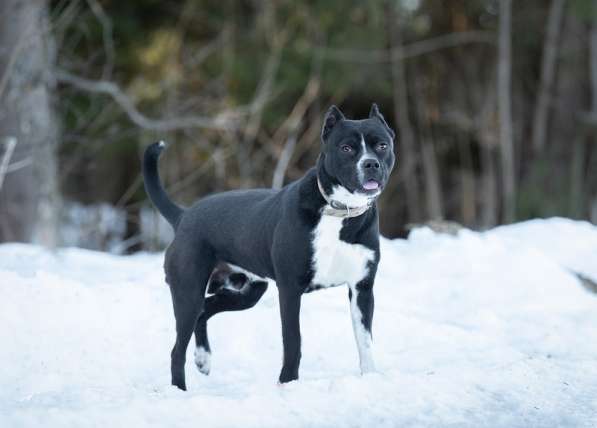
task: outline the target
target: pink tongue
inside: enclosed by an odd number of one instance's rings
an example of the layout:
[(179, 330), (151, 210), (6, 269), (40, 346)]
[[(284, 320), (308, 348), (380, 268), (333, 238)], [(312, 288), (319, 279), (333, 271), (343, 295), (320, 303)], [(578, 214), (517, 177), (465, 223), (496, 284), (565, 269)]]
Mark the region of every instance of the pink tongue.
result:
[(379, 185), (379, 183), (373, 180), (370, 180), (365, 183), (364, 182), (363, 188), (367, 190), (373, 190), (378, 189)]

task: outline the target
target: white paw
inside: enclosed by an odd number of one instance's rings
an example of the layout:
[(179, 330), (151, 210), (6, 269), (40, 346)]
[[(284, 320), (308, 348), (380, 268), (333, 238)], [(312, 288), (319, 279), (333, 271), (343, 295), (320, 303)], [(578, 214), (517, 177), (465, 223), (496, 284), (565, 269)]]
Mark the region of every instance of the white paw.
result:
[(370, 373), (375, 373), (376, 371), (375, 363), (373, 358), (371, 346), (371, 342), (369, 340), (366, 346), (363, 347), (359, 350), (361, 351), (359, 356), (361, 373), (363, 375)]
[(209, 374), (211, 366), (211, 353), (202, 347), (196, 347), (194, 356), (195, 358), (195, 363), (200, 373), (207, 375)]
[(364, 376), (369, 374), (373, 374), (378, 373), (377, 369), (374, 367), (369, 367), (363, 368), (362, 366), (361, 371), (361, 375)]
[(375, 367), (375, 364), (371, 361), (369, 361), (363, 364), (362, 362), (360, 366), (361, 372), (361, 374), (364, 375), (371, 373), (376, 373), (377, 371)]

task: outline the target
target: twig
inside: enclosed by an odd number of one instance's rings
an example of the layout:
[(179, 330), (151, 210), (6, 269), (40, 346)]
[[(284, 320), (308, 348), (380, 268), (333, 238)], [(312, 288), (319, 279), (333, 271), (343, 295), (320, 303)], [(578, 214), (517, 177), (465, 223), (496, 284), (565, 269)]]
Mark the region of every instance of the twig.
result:
[(7, 137), (5, 140), (7, 147), (1, 162), (0, 165), (0, 191), (2, 188), (3, 182), (8, 169), (10, 159), (12, 155), (18, 140), (14, 137)]
[[(66, 50), (64, 41), (67, 39), (67, 34), (68, 30), (73, 24), (83, 7), (79, 1), (66, 0), (53, 7), (50, 19), (53, 37), (57, 52), (61, 52), (61, 57), (64, 58)], [(68, 38), (69, 43), (75, 42), (75, 45), (78, 45), (71, 34)]]
[(123, 241), (122, 241), (115, 246), (116, 247), (111, 250), (117, 254), (121, 254), (124, 253), (130, 248), (141, 243), (143, 239), (143, 238), (142, 234), (136, 234)]
[(215, 161), (216, 160), (226, 159), (234, 154), (234, 150), (231, 148), (223, 150), (219, 153), (213, 153), (202, 165), (197, 168), (190, 174), (181, 180), (173, 184), (167, 188), (167, 192), (173, 195), (177, 194), (189, 186), (195, 180), (199, 177), (206, 173)]
[(115, 207), (120, 208), (126, 204), (133, 196), (138, 189), (143, 183), (142, 177), (140, 174), (135, 177), (135, 179), (133, 182), (119, 199), (115, 205)]

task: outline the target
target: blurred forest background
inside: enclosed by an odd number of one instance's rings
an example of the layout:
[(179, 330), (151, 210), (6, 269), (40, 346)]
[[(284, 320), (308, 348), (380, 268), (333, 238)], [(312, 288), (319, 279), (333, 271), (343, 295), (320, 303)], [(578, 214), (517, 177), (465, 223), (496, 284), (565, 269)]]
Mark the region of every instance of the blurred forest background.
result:
[(161, 161), (162, 176), (173, 199), (185, 204), (211, 192), (236, 188), (280, 186), (301, 176), (317, 159), (322, 115), (333, 102), (350, 118), (363, 118), (375, 101), (396, 131), (397, 168), (380, 202), (382, 233), (389, 237), (403, 236), (409, 224), (445, 219), (478, 229), (533, 217), (562, 216), (597, 221), (597, 3), (593, 0), (315, 0), (309, 1), (241, 0), (0, 0), (0, 241), (34, 241), (48, 246), (71, 245), (120, 252), (164, 247), (170, 231), (149, 206), (140, 175), (140, 158), (144, 147), (159, 138), (173, 143)]

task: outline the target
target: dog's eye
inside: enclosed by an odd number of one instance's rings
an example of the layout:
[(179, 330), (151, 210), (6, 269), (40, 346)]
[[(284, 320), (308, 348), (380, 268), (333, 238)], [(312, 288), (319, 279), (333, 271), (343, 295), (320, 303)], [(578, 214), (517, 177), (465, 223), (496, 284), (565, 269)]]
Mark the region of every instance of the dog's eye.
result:
[(340, 148), (342, 151), (347, 153), (352, 151), (352, 147), (349, 145), (345, 144), (340, 147)]
[(378, 149), (383, 151), (387, 149), (388, 145), (387, 143), (379, 143), (378, 145)]

